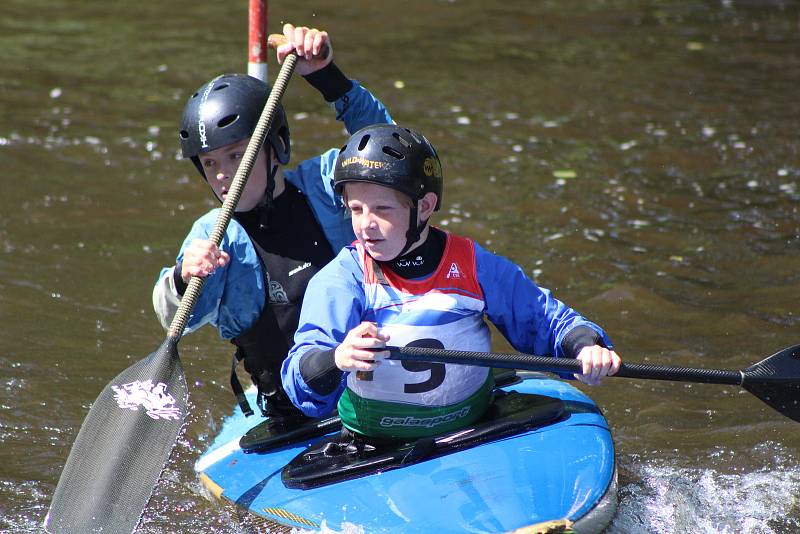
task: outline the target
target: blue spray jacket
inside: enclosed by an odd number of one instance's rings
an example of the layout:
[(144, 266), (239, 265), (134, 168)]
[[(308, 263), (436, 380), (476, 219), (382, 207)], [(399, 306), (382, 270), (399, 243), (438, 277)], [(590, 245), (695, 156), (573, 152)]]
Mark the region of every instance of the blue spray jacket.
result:
[[(244, 229), (236, 220), (232, 218), (219, 247), (230, 255), (231, 261), (208, 277), (191, 315), (184, 333), (189, 333), (206, 324), (214, 325), (223, 339), (230, 339), (247, 330), (259, 317), (266, 298), (263, 269), (251, 240)], [(312, 211), (335, 252), (353, 241), (354, 237), (349, 217), (333, 191), (332, 180), (338, 149), (331, 149), (320, 155), (302, 162), (295, 170), (284, 170), (284, 178), (294, 185), (307, 197)], [(353, 80), (352, 87), (344, 96), (333, 103), (339, 120), (343, 121), (348, 132), (353, 133), (370, 124), (393, 122), (391, 117), (383, 104), (357, 82)], [(177, 294), (167, 295), (173, 267), (167, 267), (161, 270), (153, 295), (154, 306), (163, 326), (168, 327), (179, 301)], [(177, 260), (181, 260), (188, 245), (195, 239), (208, 239), (216, 222), (219, 208), (210, 211), (197, 220), (182, 244)]]
[[(282, 366), (283, 386), (293, 403), (309, 416), (320, 417), (330, 413), (345, 387), (347, 373), (342, 373), (342, 379), (337, 389), (328, 395), (322, 395), (312, 390), (302, 377), (300, 370), (300, 359), (310, 349), (329, 350), (338, 346), (350, 330), (362, 322), (365, 316), (365, 296), (362, 271), (355, 247), (349, 246), (339, 252), (336, 258), (313, 277), (307, 288), (294, 345)], [(475, 249), (478, 280), (485, 297), (485, 315), (498, 329), (516, 350), (527, 353), (565, 357), (561, 344), (567, 334), (577, 326), (587, 326), (598, 333), (609, 350), (613, 346), (603, 330), (554, 297), (549, 290), (540, 287), (527, 277), (521, 268), (506, 258), (487, 251), (475, 243)]]

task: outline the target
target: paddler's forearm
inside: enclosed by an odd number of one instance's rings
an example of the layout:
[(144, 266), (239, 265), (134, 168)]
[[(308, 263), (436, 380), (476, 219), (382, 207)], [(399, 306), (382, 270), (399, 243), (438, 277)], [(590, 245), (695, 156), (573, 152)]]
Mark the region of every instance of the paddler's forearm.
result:
[(341, 383), (342, 371), (336, 366), (335, 359), (335, 349), (322, 350), (320, 349), (312, 349), (307, 352), (301, 357), (299, 367), (301, 376), (307, 385), (315, 392), (321, 396), (327, 396), (334, 392)]
[[(283, 387), (293, 404), (309, 417), (321, 417), (330, 413), (335, 407), (341, 392), (344, 388), (344, 373), (337, 369), (332, 357), (333, 349), (326, 355), (327, 349), (321, 348), (312, 348), (303, 354), (295, 354), (291, 351), (282, 364), (281, 375)], [(310, 358), (305, 358), (306, 354), (310, 354)]]
[(356, 81), (345, 76), (332, 61), (327, 66), (303, 77), (319, 91), (327, 102), (332, 103), (337, 114), (336, 119), (344, 122), (346, 128), (351, 134), (367, 125), (379, 123), (392, 123), (393, 119), (382, 102)]
[(608, 348), (605, 343), (601, 334), (590, 327), (585, 325), (579, 325), (568, 332), (561, 342), (561, 348), (565, 356), (569, 358), (576, 358), (583, 348), (596, 345), (603, 347)]
[(319, 70), (304, 76), (304, 79), (319, 91), (327, 102), (334, 102), (345, 95), (352, 87), (352, 81), (345, 76), (333, 62)]
[(159, 321), (164, 329), (168, 329), (177, 310), (180, 304), (181, 297), (176, 287), (174, 271), (175, 267), (163, 270), (161, 276), (154, 286), (152, 297), (153, 307)]

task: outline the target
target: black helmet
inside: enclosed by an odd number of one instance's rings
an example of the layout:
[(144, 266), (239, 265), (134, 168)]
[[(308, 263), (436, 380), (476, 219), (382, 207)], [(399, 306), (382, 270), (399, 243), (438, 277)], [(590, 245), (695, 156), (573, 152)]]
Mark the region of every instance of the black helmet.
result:
[(334, 173), (334, 186), (337, 193), (341, 194), (343, 184), (347, 182), (367, 182), (382, 185), (399, 191), (409, 196), (415, 202), (431, 191), (437, 195), (436, 211), (441, 207), (443, 188), (443, 180), (440, 160), (434, 148), (424, 136), (415, 131), (392, 124), (376, 124), (363, 128), (352, 135), (337, 157)]
[[(182, 153), (185, 158), (190, 158), (200, 171), (205, 176), (199, 160), (199, 155), (242, 140), (252, 135), (270, 92), (270, 85), (248, 75), (238, 74), (226, 74), (217, 77), (202, 86), (189, 98), (184, 110), (181, 122), (180, 137)], [(281, 165), (288, 163), (290, 155), (290, 144), (288, 122), (283, 108), (279, 103), (264, 145), (270, 145)]]

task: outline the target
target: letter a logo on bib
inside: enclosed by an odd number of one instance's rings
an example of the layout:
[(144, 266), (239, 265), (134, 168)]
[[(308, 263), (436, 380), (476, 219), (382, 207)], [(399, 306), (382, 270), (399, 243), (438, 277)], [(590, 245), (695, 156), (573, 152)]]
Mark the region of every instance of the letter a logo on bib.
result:
[(456, 279), (461, 278), (461, 274), (457, 265), (454, 261), (451, 265), (449, 270), (446, 276), (447, 279), (456, 278)]

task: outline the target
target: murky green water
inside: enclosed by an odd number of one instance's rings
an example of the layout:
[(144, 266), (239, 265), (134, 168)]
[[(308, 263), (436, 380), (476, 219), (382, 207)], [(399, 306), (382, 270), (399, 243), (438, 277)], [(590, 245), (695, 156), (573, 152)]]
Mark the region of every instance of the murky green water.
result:
[[(798, 341), (800, 274), (799, 154), (800, 4), (786, 1), (476, 1), (270, 2), (272, 32), (285, 20), (330, 29), (339, 66), (380, 95), (398, 121), (424, 131), (442, 153), (446, 180), (445, 209), (438, 222), (518, 261), (542, 285), (607, 328), (626, 360), (693, 367), (742, 368)], [(4, 172), (0, 219), (0, 532), (38, 532), (71, 444), (90, 405), (112, 376), (155, 349), (164, 336), (151, 310), (150, 290), (160, 267), (169, 264), (192, 221), (213, 203), (190, 164), (177, 159), (176, 123), (188, 92), (217, 72), (245, 70), (246, 2), (70, 2), (9, 0), (0, 19), (0, 159)], [(611, 532), (797, 532), (800, 528), (799, 427), (747, 394), (731, 387), (614, 379), (590, 391), (606, 412), (619, 450), (621, 501)], [(191, 422), (146, 513), (144, 532), (238, 532), (237, 522), (202, 497), (192, 466), (233, 405), (226, 384), (231, 349), (208, 330), (183, 339), (180, 350), (191, 389)], [(326, 104), (299, 78), (286, 95), (297, 162), (345, 139)]]

